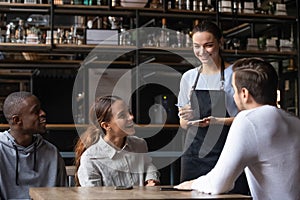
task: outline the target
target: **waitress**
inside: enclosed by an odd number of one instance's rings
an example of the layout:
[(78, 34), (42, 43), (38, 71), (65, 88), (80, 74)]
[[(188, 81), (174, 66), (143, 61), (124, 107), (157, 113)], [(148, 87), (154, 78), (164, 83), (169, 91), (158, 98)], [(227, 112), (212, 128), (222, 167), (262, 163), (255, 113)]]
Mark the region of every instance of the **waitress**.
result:
[[(201, 61), (201, 66), (190, 70), (183, 74), (180, 84), (180, 91), (178, 97), (178, 102), (180, 122), (180, 126), (187, 130), (184, 148), (184, 152), (181, 158), (181, 181), (185, 181), (193, 179), (206, 174), (214, 167), (222, 151), (231, 124), (238, 111), (233, 98), (234, 91), (231, 85), (232, 66), (224, 61), (221, 55), (221, 48), (223, 44), (223, 39), (222, 32), (215, 23), (204, 21), (196, 25), (193, 30), (192, 41), (193, 39), (193, 49), (195, 56)], [(243, 174), (237, 181), (233, 192), (237, 193), (248, 194), (249, 191), (245, 175)]]

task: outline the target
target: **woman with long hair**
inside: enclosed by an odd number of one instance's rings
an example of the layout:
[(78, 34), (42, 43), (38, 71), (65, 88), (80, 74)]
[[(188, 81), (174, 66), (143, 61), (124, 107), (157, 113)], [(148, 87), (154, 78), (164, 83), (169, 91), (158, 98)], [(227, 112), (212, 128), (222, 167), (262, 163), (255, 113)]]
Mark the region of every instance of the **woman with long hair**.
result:
[(90, 110), (89, 116), (90, 118), (90, 124), (86, 131), (81, 135), (76, 145), (75, 150), (76, 179), (77, 185), (86, 186), (146, 186), (153, 186), (159, 184), (159, 173), (153, 164), (151, 159), (147, 154), (148, 148), (145, 140), (134, 136), (135, 131), (134, 127), (133, 116), (125, 102), (120, 97), (114, 96), (103, 96), (96, 99)]

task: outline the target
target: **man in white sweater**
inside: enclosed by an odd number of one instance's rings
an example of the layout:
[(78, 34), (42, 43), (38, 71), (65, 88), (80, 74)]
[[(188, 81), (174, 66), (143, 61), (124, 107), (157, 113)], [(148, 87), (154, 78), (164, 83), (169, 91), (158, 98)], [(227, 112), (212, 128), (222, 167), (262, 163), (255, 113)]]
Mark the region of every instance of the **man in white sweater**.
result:
[(299, 187), (300, 183), (300, 119), (276, 107), (276, 103), (278, 80), (277, 74), (272, 65), (258, 58), (239, 59), (233, 66), (233, 72), (232, 84), (235, 92), (234, 99), (240, 111), (234, 120), (229, 132), (224, 148), (216, 165), (209, 173), (194, 180), (184, 182), (174, 187), (182, 189), (194, 189), (201, 192), (214, 194), (225, 193), (231, 190), (237, 177), (245, 170), (252, 197), (255, 200), (279, 199), (292, 200), (300, 199), (300, 191)]

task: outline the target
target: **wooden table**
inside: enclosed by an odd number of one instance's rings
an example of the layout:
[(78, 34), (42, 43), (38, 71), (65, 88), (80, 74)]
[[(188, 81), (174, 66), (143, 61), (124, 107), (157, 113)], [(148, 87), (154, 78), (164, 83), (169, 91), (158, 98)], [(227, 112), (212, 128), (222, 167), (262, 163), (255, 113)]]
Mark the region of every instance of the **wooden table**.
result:
[(158, 186), (154, 187), (135, 187), (130, 190), (115, 190), (114, 187), (63, 187), (41, 188), (30, 188), (29, 194), (33, 200), (53, 200), (70, 199), (74, 200), (83, 199), (116, 199), (120, 200), (149, 199), (232, 199), (236, 200), (253, 199), (249, 196), (234, 194), (212, 195), (200, 193), (196, 191), (160, 191), (160, 188), (166, 186)]

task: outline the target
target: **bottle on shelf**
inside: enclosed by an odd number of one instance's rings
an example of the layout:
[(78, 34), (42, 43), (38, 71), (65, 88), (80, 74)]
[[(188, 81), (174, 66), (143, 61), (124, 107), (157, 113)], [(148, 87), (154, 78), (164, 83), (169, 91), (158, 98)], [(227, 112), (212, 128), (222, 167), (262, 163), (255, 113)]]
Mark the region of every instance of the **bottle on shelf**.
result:
[[(178, 9), (181, 10), (185, 10), (186, 8), (186, 3), (187, 1), (185, 0), (176, 0), (176, 4)], [(189, 2), (189, 0), (188, 1)]]
[(92, 0), (83, 0), (83, 5), (92, 5)]
[(181, 48), (185, 46), (183, 46), (184, 44), (184, 33), (181, 31), (176, 31), (177, 42), (177, 46), (175, 47)]
[(125, 46), (126, 42), (125, 44), (125, 38), (126, 30), (123, 28), (120, 29), (119, 40), (119, 45), (121, 46)]
[(273, 14), (271, 15), (275, 14), (275, 3), (272, 1), (268, 1), (268, 14)]
[(236, 56), (237, 54), (237, 52), (240, 46), (240, 39), (238, 38), (233, 38), (232, 41), (233, 47), (235, 51)]
[(199, 23), (199, 19), (195, 19), (193, 23), (193, 27), (197, 26)]
[(166, 29), (167, 28), (166, 23), (166, 18), (162, 18), (162, 29)]
[(192, 47), (193, 42), (192, 44), (191, 32), (189, 31), (188, 30), (186, 34), (185, 32), (185, 47), (187, 48)]
[(191, 0), (186, 0), (186, 10), (192, 10), (191, 7)]
[(121, 5), (121, 1), (119, 0), (111, 0), (111, 6), (113, 7), (117, 7)]
[(204, 8), (205, 11), (210, 11), (210, 12), (214, 11), (214, 6), (212, 4), (211, 0), (207, 0), (207, 1)]
[(14, 43), (16, 42), (15, 35), (15, 26), (13, 22), (11, 22), (5, 27), (7, 27), (6, 32), (6, 42), (9, 43)]
[(191, 9), (194, 11), (198, 11), (199, 10), (199, 6), (198, 3), (200, 3), (196, 0), (192, 0), (191, 3)]
[(162, 4), (161, 1), (157, 0), (152, 0), (150, 3), (150, 8), (155, 8), (153, 9), (162, 8)]
[(108, 5), (108, 0), (96, 0), (96, 3), (97, 5), (106, 6)]
[(20, 19), (18, 24), (18, 28), (16, 29), (15, 34), (16, 42), (19, 43), (25, 43), (25, 34), (24, 21), (21, 19)]
[(165, 29), (167, 29), (166, 22), (166, 18), (162, 18), (162, 27), (161, 32), (159, 38), (159, 46), (162, 47), (168, 47), (169, 45), (169, 32)]
[(289, 64), (287, 68), (287, 71), (295, 71), (296, 69), (294, 62), (294, 59), (292, 58), (289, 59)]
[(6, 13), (0, 13), (0, 27), (5, 27), (6, 25), (7, 17)]
[(109, 22), (108, 21), (108, 17), (107, 16), (103, 16), (102, 20), (103, 18), (102, 23), (102, 28), (104, 29), (108, 29)]
[(7, 43), (11, 42), (10, 37), (11, 33), (10, 35), (10, 25), (9, 23), (6, 27), (5, 41)]
[(237, 0), (233, 0), (232, 3), (231, 8), (232, 6), (232, 14), (235, 15), (239, 13), (241, 13), (241, 2), (240, 2)]
[(261, 10), (261, 0), (257, 0), (256, 3), (255, 9), (257, 10)]
[(118, 29), (122, 28), (123, 19), (122, 17), (108, 16), (108, 20), (110, 24), (112, 30), (113, 29)]

